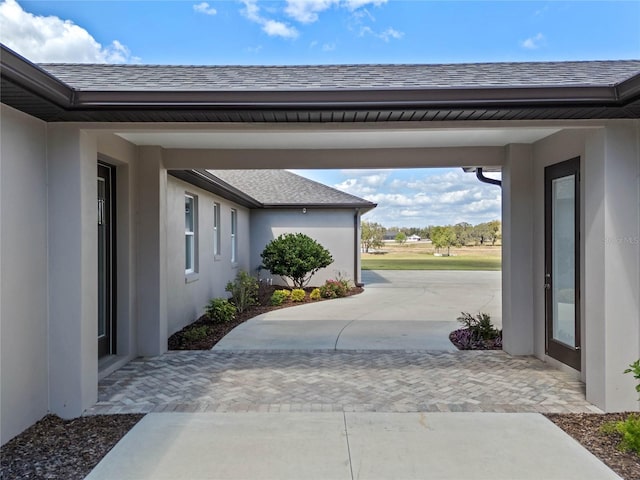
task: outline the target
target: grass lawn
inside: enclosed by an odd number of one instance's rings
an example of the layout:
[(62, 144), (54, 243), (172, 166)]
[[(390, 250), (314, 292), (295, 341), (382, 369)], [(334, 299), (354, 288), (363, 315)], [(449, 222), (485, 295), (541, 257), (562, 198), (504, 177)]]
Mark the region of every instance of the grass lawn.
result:
[(362, 270), (486, 270), (497, 271), (501, 270), (501, 246), (489, 247), (466, 247), (451, 249), (451, 257), (439, 257), (433, 255), (434, 251), (431, 244), (418, 243), (401, 245), (393, 244), (388, 244), (382, 249), (384, 253), (368, 254), (362, 253)]

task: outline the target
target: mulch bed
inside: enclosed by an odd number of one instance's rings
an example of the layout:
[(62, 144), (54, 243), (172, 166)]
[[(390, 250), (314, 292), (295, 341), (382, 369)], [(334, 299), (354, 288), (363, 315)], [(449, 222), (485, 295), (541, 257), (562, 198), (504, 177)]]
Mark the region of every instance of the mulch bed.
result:
[(468, 331), (467, 327), (455, 330), (449, 334), (449, 338), (453, 345), (460, 350), (502, 350), (502, 335), (495, 339), (490, 339), (471, 343), (473, 344), (464, 344), (458, 341), (464, 333)]
[(63, 479), (68, 480), (83, 479), (115, 445), (144, 415), (138, 414), (81, 417), (73, 420), (63, 420), (54, 415), (48, 415), (16, 437), (5, 444), (0, 450), (0, 479)]
[[(269, 305), (269, 300), (274, 291), (284, 287), (278, 286), (267, 286), (261, 288), (259, 293), (258, 304), (250, 307), (243, 312), (236, 314), (236, 318), (233, 321), (225, 323), (216, 323), (211, 321), (207, 315), (203, 315), (195, 321), (174, 334), (168, 340), (168, 350), (209, 350), (227, 334), (237, 326), (254, 317), (267, 312), (284, 308), (292, 307), (308, 303), (330, 300), (331, 299), (323, 298), (316, 300), (311, 300), (309, 297), (312, 288), (306, 288), (307, 295), (303, 301), (299, 302), (286, 301), (281, 305), (277, 306)], [(192, 340), (185, 337), (185, 333), (202, 326), (207, 326), (208, 333), (205, 337), (197, 340)], [(358, 294), (365, 290), (361, 287), (352, 287), (346, 296), (350, 296)]]
[(546, 414), (550, 420), (576, 440), (607, 465), (625, 480), (640, 480), (640, 457), (633, 452), (621, 452), (617, 446), (621, 437), (617, 434), (607, 434), (601, 433), (600, 429), (606, 422), (624, 420), (629, 413), (611, 413), (607, 414)]

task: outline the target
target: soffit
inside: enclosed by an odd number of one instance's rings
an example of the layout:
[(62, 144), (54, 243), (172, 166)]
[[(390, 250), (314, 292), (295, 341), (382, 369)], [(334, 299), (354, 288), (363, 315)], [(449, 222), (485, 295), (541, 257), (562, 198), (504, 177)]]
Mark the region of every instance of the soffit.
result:
[(365, 131), (351, 130), (347, 131), (335, 130), (311, 131), (252, 131), (194, 132), (176, 131), (140, 132), (122, 131), (115, 134), (138, 146), (160, 146), (165, 148), (214, 149), (357, 149), (372, 148), (429, 148), (452, 147), (479, 147), (504, 146), (510, 144), (530, 144), (560, 131), (559, 127), (528, 127), (518, 128), (416, 129), (408, 130), (384, 129), (369, 129)]

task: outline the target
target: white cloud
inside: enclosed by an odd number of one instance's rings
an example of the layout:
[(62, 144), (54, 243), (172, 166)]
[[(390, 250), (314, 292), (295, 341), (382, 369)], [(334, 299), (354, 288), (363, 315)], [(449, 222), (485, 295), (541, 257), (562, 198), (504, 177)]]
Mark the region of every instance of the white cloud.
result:
[(376, 203), (378, 207), (368, 214), (366, 220), (380, 223), (388, 227), (395, 226), (417, 226), (455, 224), (463, 221), (475, 224), (501, 218), (501, 192), (499, 188), (480, 183), (473, 174), (465, 173), (460, 169), (452, 169), (436, 174), (429, 170), (414, 170), (411, 177), (398, 170), (343, 170), (339, 173), (349, 177), (334, 187)]
[(360, 8), (364, 6), (370, 5), (379, 6), (387, 2), (387, 0), (344, 0), (343, 3), (345, 7), (352, 11)]
[(254, 47), (247, 47), (246, 50), (247, 52), (252, 53), (259, 53), (263, 48), (263, 46), (262, 45), (258, 45)]
[(299, 34), (296, 28), (285, 23), (264, 17), (260, 13), (260, 8), (257, 3), (257, 0), (241, 0), (245, 8), (241, 10), (242, 15), (249, 20), (262, 26), (262, 30), (270, 36), (279, 36), (285, 38), (297, 38)]
[(286, 6), (284, 10), (285, 14), (291, 18), (303, 24), (315, 23), (319, 18), (319, 14), (333, 7), (343, 8), (353, 12), (358, 10), (366, 6), (371, 5), (378, 6), (387, 2), (387, 0), (286, 0)]
[(194, 11), (208, 15), (215, 15), (217, 14), (217, 10), (209, 5), (209, 3), (205, 2), (203, 2), (198, 4), (194, 4), (193, 7)]
[(327, 52), (334, 51), (336, 48), (336, 43), (325, 43), (324, 45), (323, 43), (322, 50), (323, 52)]
[(287, 0), (287, 5), (284, 11), (288, 16), (301, 23), (312, 23), (318, 20), (318, 13), (325, 11), (338, 2), (338, 0)]
[(404, 36), (404, 32), (401, 32), (391, 27), (390, 27), (383, 31), (379, 32), (374, 30), (368, 26), (364, 26), (360, 28), (359, 36), (370, 35), (380, 39), (388, 43), (392, 39), (400, 39)]
[(401, 39), (404, 35), (404, 33), (398, 31), (393, 28), (390, 27), (378, 35), (381, 39), (387, 42), (391, 39)]
[(528, 38), (522, 42), (521, 41), (521, 46), (526, 49), (536, 49), (544, 45), (545, 37), (542, 33), (539, 33), (534, 36)]
[(263, 24), (263, 30), (270, 36), (277, 36), (285, 38), (295, 38), (298, 36), (298, 32), (295, 28), (288, 25), (282, 22), (277, 21), (273, 20), (266, 20)]
[(64, 20), (54, 16), (43, 16), (35, 15), (25, 11), (15, 0), (5, 0), (0, 6), (0, 41), (10, 48), (34, 62), (110, 63), (123, 63), (138, 62), (139, 58), (132, 56), (130, 50), (118, 40), (114, 40), (110, 45), (104, 46), (97, 42), (88, 31), (69, 20)]

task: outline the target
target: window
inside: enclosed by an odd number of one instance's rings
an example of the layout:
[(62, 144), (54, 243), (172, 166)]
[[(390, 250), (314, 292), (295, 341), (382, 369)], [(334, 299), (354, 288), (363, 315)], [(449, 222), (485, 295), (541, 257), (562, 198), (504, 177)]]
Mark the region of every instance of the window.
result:
[(231, 262), (237, 262), (237, 210), (233, 209), (231, 211)]
[(213, 240), (213, 252), (215, 256), (220, 255), (220, 203), (214, 203), (213, 226), (214, 233)]
[(196, 206), (196, 197), (186, 193), (185, 198), (185, 274), (194, 273), (196, 270)]

